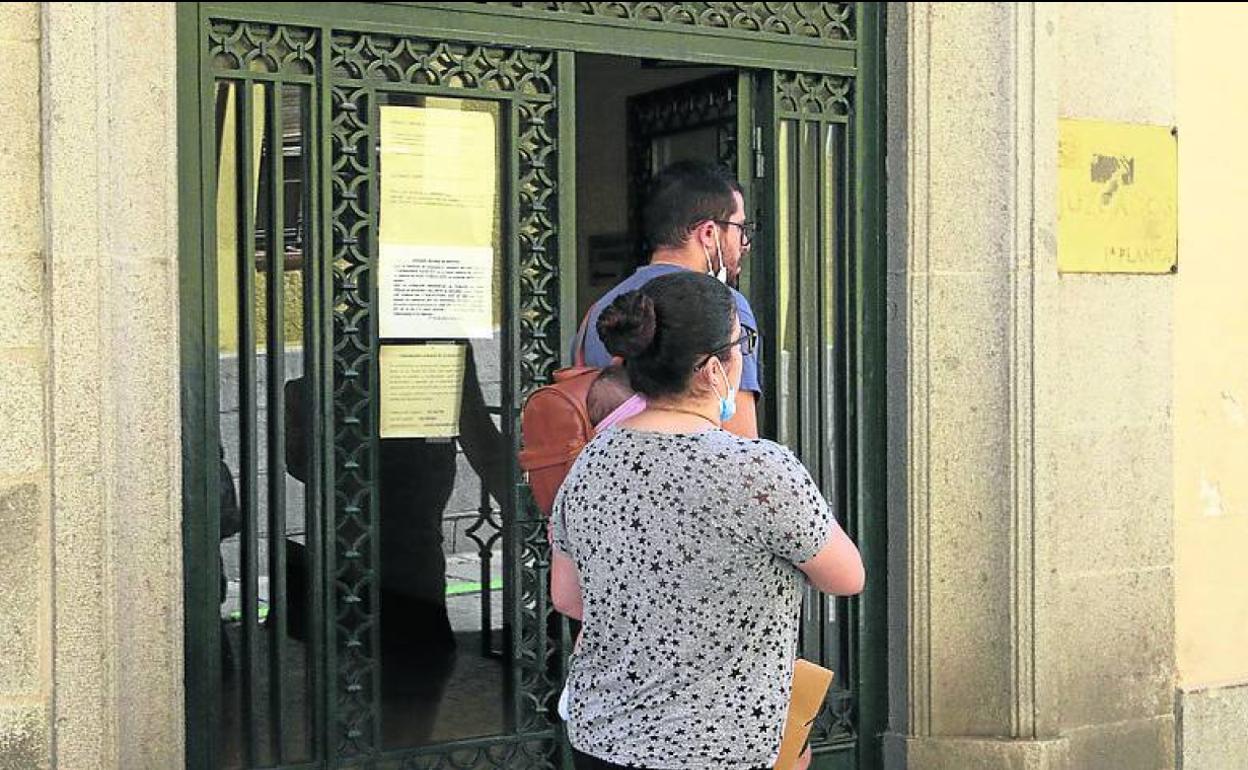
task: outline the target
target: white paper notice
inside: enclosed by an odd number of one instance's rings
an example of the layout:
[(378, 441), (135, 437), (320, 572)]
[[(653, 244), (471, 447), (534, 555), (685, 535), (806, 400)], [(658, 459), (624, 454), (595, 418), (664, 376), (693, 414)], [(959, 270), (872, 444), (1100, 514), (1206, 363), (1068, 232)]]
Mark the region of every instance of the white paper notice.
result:
[(468, 246), (429, 246), (382, 244), (380, 248), (379, 281), (380, 304), (379, 329), (381, 338), (493, 338), (492, 294), (493, 252), (490, 247)]

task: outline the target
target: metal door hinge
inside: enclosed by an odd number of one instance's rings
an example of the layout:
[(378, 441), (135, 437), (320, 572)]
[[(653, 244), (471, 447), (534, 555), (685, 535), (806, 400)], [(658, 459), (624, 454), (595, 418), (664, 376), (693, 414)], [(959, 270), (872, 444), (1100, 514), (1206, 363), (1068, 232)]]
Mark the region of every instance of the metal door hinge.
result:
[(752, 147), (754, 162), (754, 177), (759, 180), (765, 176), (765, 157), (763, 151), (763, 133), (761, 125), (753, 127)]

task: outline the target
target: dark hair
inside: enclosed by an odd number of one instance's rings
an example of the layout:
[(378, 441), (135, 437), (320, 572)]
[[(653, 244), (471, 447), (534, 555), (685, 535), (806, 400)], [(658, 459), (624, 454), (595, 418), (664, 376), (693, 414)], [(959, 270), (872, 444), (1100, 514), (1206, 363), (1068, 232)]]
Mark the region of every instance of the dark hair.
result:
[(644, 248), (648, 252), (661, 246), (679, 247), (686, 241), (693, 226), (707, 220), (729, 220), (735, 208), (733, 193), (741, 193), (741, 187), (726, 169), (707, 162), (687, 160), (674, 163), (661, 170), (651, 184), (642, 213)]
[[(736, 312), (731, 290), (710, 276), (688, 270), (652, 279), (638, 290), (623, 294), (600, 313), (596, 329), (611, 355), (623, 356), (632, 388), (648, 398), (682, 394), (687, 390), (696, 364), (703, 357), (728, 345)], [(731, 351), (720, 351), (719, 358), (726, 360)]]
[(595, 426), (601, 422), (633, 395), (629, 378), (624, 366), (617, 364), (603, 369), (591, 385), (586, 396), (586, 406), (591, 425)]

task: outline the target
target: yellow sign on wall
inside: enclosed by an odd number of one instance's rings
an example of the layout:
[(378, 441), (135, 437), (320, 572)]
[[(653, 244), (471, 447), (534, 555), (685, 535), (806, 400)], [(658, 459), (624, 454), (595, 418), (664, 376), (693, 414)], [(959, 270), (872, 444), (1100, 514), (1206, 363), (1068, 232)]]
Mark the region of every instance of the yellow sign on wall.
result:
[(1177, 265), (1177, 141), (1170, 127), (1080, 120), (1060, 120), (1059, 125), (1058, 172), (1058, 270), (1064, 272), (1129, 273), (1173, 273)]

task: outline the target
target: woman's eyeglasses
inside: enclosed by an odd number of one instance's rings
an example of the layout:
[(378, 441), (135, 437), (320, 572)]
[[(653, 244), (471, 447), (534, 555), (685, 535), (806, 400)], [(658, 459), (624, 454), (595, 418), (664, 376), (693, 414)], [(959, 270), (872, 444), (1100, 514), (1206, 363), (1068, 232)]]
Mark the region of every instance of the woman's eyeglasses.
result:
[(743, 326), (741, 334), (738, 339), (720, 347), (710, 353), (706, 356), (696, 365), (695, 369), (699, 369), (707, 363), (712, 358), (721, 355), (735, 346), (740, 345), (742, 354), (746, 356), (751, 355), (756, 351), (758, 340), (758, 333), (753, 329)]

